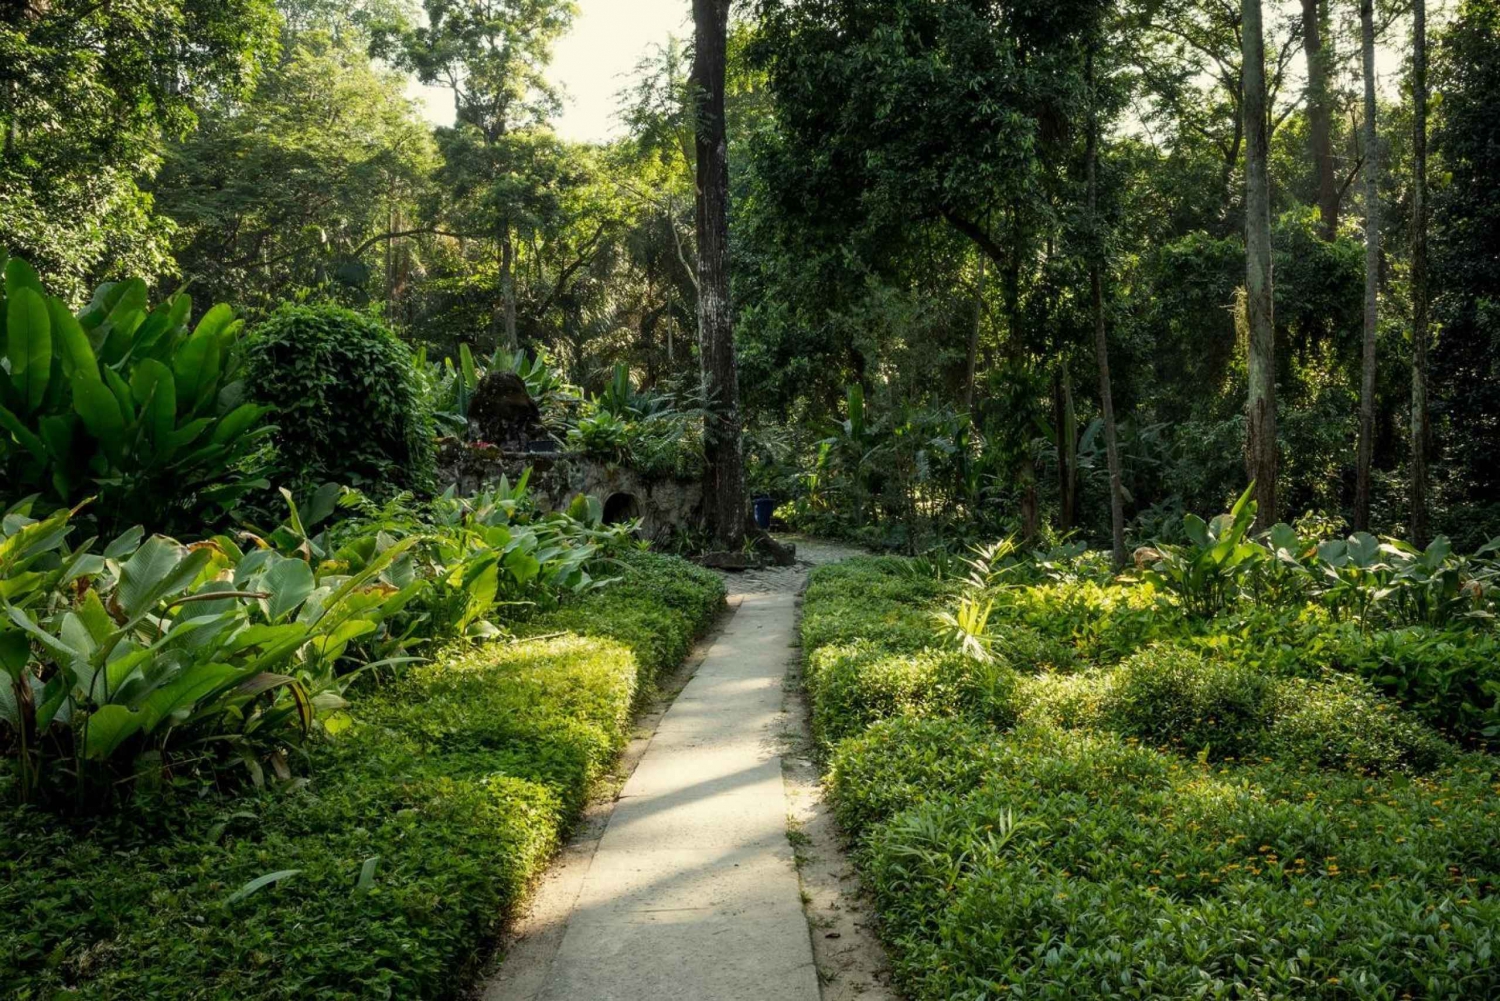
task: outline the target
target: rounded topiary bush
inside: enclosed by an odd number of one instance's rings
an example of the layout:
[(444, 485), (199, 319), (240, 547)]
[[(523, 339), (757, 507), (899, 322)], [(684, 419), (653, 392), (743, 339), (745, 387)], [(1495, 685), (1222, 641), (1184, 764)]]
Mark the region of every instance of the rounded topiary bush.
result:
[(1281, 760), (1309, 762), (1326, 767), (1376, 773), (1404, 770), (1426, 772), (1450, 758), (1455, 750), (1419, 720), (1384, 698), (1365, 679), (1335, 673), (1320, 681), (1285, 679), (1278, 690), (1279, 711), (1268, 736), (1268, 752)]
[(338, 306), (286, 304), (255, 329), (247, 349), (246, 381), (253, 398), (276, 408), (277, 440), (283, 470), (294, 486), (337, 482), (378, 494), (402, 490), (430, 491), (435, 471), (432, 422), (422, 398), (412, 353), (389, 329), (374, 319)]
[(1121, 734), (1195, 753), (1207, 748), (1211, 758), (1239, 757), (1258, 752), (1275, 710), (1276, 680), (1244, 665), (1204, 657), (1192, 649), (1177, 644), (1161, 643), (1145, 648), (1123, 662), (1114, 673), (1101, 711), (1108, 726)]

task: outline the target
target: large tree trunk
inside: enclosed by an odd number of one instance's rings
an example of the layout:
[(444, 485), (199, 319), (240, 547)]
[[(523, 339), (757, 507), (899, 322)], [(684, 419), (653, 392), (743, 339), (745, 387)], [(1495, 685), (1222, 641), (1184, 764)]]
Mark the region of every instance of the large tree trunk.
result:
[(1067, 531), (1075, 527), (1077, 502), (1076, 417), (1070, 368), (1064, 357), (1054, 375), (1054, 420), (1058, 462), (1060, 517), (1060, 529)]
[(1379, 167), (1375, 85), (1373, 0), (1362, 0), (1361, 12), (1364, 88), (1364, 194), (1366, 252), (1363, 336), (1356, 491), (1353, 520), (1356, 531), (1367, 531), (1370, 523), (1371, 483), (1374, 444), (1376, 360), (1376, 339), (1378, 315), (1378, 287), (1380, 256)]
[(513, 351), (518, 348), (515, 276), (515, 245), (509, 222), (503, 225), (501, 244), (501, 275), (504, 343), (508, 350)]
[(979, 343), (984, 312), (984, 293), (987, 257), (981, 250), (977, 255), (979, 270), (975, 301), (975, 315), (967, 346), (964, 397), (964, 410), (973, 418), (975, 389), (977, 374)]
[(1103, 416), (1110, 487), (1113, 565), (1117, 572), (1124, 568), (1126, 560), (1124, 537), (1123, 482), (1113, 401), (1103, 300), (1102, 276), (1104, 255), (1102, 236), (1097, 213), (1097, 177), (1099, 153), (1099, 131), (1093, 57), (1090, 52), (1087, 69), (1090, 92), (1090, 106), (1087, 142), (1087, 177), (1090, 236), (1090, 289), (1101, 404)]
[(1430, 434), (1427, 394), (1427, 366), (1429, 310), (1427, 243), (1428, 208), (1427, 203), (1427, 66), (1425, 0), (1414, 0), (1413, 65), (1413, 159), (1414, 163), (1411, 280), (1413, 308), (1413, 341), (1411, 431), (1410, 508), (1409, 536), (1413, 544), (1424, 547), (1429, 543), (1427, 452)]
[(1307, 107), (1310, 146), (1318, 181), (1318, 202), (1321, 220), (1321, 234), (1324, 240), (1331, 241), (1336, 239), (1340, 205), (1340, 189), (1332, 146), (1332, 107), (1329, 83), (1332, 54), (1325, 45), (1323, 34), (1326, 0), (1302, 0), (1303, 38), (1308, 80)]
[(706, 476), (704, 506), (708, 530), (719, 547), (738, 550), (745, 536), (745, 494), (740, 413), (730, 300), (728, 229), (729, 183), (725, 113), (725, 86), (727, 29), (730, 0), (694, 0), (695, 48), (692, 83), (696, 102), (696, 222), (698, 249), (698, 306), (701, 372), (709, 415), (705, 429)]
[(1246, 144), (1247, 273), (1246, 290), (1249, 383), (1246, 458), (1247, 474), (1255, 483), (1259, 525), (1266, 528), (1278, 519), (1275, 358), (1272, 261), (1270, 231), (1270, 198), (1267, 157), (1268, 131), (1261, 0), (1242, 0), (1243, 109)]

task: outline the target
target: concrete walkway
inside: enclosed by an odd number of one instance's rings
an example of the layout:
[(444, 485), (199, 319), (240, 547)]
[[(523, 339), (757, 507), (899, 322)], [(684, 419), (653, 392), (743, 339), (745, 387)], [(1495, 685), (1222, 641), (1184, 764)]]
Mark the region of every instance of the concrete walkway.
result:
[(525, 1001), (819, 1001), (819, 986), (792, 850), (786, 835), (788, 809), (775, 730), (783, 705), (782, 687), (794, 638), (795, 598), (784, 592), (743, 595), (737, 610), (693, 677), (664, 716), (619, 799), (582, 877), (555, 955), (531, 985), (494, 989), (486, 998)]

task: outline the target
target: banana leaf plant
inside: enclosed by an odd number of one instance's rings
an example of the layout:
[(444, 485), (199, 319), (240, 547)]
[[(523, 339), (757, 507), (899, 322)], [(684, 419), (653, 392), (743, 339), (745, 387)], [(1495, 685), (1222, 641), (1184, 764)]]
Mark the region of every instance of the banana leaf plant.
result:
[(145, 283), (137, 279), (101, 285), (86, 308), (75, 315), (58, 297), (48, 295), (36, 274), (23, 260), (0, 255), (4, 273), (0, 312), (0, 474), (12, 496), (33, 490), (54, 506), (70, 507), (89, 497), (99, 498), (88, 514), (107, 531), (138, 523), (164, 529), (201, 526), (221, 518), (249, 491), (266, 486), (256, 471), (256, 457), (270, 431), (266, 408), (247, 402), (244, 383), (238, 378), (242, 324), (227, 305), (214, 305), (192, 325), (193, 300), (181, 291), (152, 308)]
[(1267, 556), (1267, 551), (1248, 537), (1258, 509), (1252, 498), (1253, 482), (1228, 512), (1207, 522), (1190, 512), (1183, 520), (1189, 543), (1177, 546), (1159, 543), (1154, 551), (1155, 562), (1141, 571), (1141, 577), (1162, 591), (1175, 596), (1189, 614), (1209, 617), (1222, 610), (1238, 597), (1245, 575)]
[(22, 797), (73, 787), (80, 796), (116, 788), (125, 780), (220, 769), (226, 764), (242, 763), (255, 783), (262, 782), (266, 766), (285, 777), (288, 753), (313, 732), (321, 716), (344, 708), (343, 691), (360, 670), (379, 665), (342, 663), (356, 643), (380, 630), (420, 589), (419, 581), (396, 587), (390, 574), (416, 540), (393, 541), (354, 572), (316, 570), (308, 561), (266, 549), (243, 550), (225, 535), (188, 545), (132, 528), (96, 553), (91, 541), (70, 546), (75, 510), (63, 510), (41, 519), (30, 518), (31, 501), (7, 511), (0, 529), (0, 731), (8, 732), (19, 756)]

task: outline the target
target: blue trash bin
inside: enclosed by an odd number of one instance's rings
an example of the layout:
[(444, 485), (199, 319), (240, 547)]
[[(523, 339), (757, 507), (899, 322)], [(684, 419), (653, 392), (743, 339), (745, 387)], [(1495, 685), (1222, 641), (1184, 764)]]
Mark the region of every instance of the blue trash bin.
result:
[(770, 497), (756, 497), (753, 502), (753, 512), (756, 525), (763, 530), (769, 530), (774, 510), (776, 505), (774, 499)]

